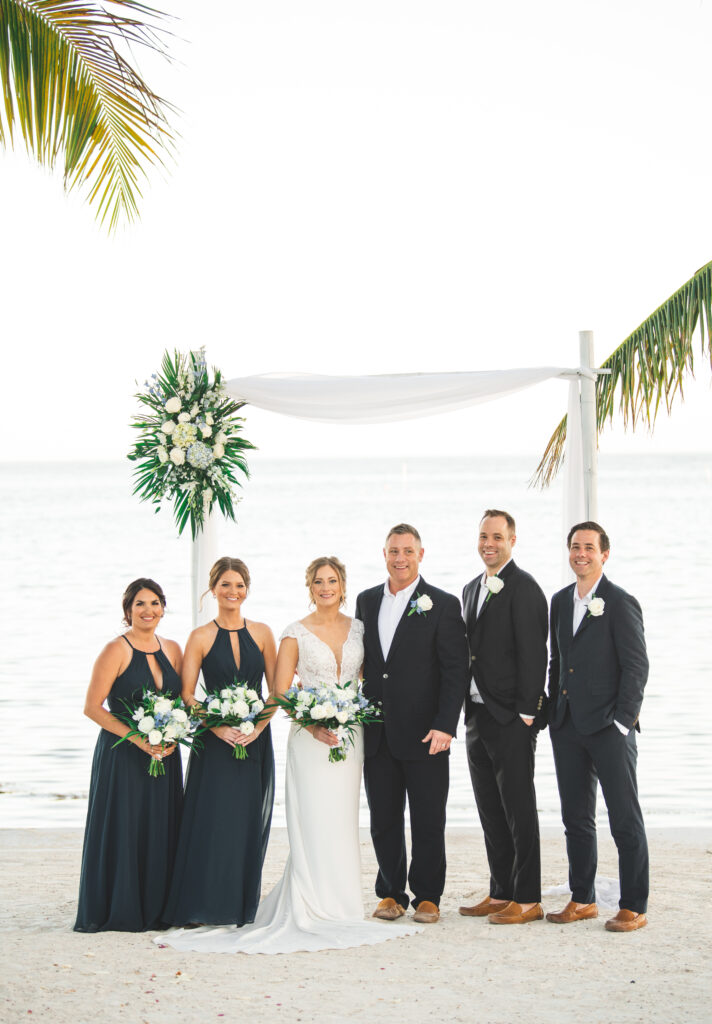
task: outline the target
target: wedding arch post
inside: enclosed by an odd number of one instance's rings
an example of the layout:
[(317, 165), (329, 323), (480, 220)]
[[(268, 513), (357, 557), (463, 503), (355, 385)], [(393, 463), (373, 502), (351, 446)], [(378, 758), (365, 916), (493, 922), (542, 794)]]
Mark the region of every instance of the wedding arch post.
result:
[[(582, 374), (580, 380), (581, 428), (584, 520), (598, 520), (598, 476), (597, 451), (596, 375), (586, 376)], [(580, 367), (593, 371), (595, 367), (593, 336), (593, 331), (579, 331)]]

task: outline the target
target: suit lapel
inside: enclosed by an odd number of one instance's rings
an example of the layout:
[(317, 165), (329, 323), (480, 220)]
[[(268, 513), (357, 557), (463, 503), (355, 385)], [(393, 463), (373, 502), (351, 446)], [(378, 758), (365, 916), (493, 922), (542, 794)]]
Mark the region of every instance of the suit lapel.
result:
[(559, 619), (559, 647), (569, 649), (573, 638), (573, 597), (576, 584), (574, 583), (567, 588), (562, 598)]
[(490, 608), (499, 600), (507, 585), (507, 583), (515, 568), (515, 564), (512, 559), (504, 568), (501, 573), (496, 574), (503, 581), (504, 585), (503, 589), (497, 594), (491, 593), (485, 600), (481, 611), (476, 620), (475, 629), (481, 626), (481, 624)]
[(378, 623), (378, 618), (384, 592), (382, 586), (373, 591), (368, 600), (365, 612), (364, 630), (374, 638), (373, 648), (382, 662), (384, 661), (379, 632)]
[[(578, 628), (573, 636), (577, 638), (587, 629), (591, 618), (590, 614), (587, 609)], [(603, 597), (606, 589), (606, 580), (603, 574), (595, 591), (595, 596)], [(573, 630), (573, 599), (574, 591), (572, 588), (571, 601), (571, 627)], [(576, 584), (573, 585), (575, 589)]]
[[(408, 601), (400, 618), (393, 637), (386, 662), (388, 662), (401, 641), (406, 630), (407, 621), (411, 610), (410, 603), (417, 595), (421, 596), (428, 591), (427, 585), (421, 575), (419, 582)], [(413, 618), (422, 617), (423, 614), (427, 615), (429, 613), (422, 613), (419, 617), (417, 612), (413, 612)]]

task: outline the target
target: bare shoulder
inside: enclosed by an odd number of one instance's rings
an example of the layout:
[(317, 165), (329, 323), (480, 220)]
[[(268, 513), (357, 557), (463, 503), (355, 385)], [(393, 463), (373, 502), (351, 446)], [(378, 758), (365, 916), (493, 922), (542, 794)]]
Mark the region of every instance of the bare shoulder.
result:
[(95, 664), (95, 668), (104, 671), (110, 671), (116, 676), (127, 667), (131, 660), (132, 654), (132, 649), (122, 636), (117, 636), (106, 644), (97, 657)]
[(267, 642), (274, 642), (274, 637), (271, 629), (267, 624), (251, 620), (246, 620), (246, 625), (249, 632), (262, 649)]
[(175, 657), (182, 658), (182, 650), (180, 645), (175, 641), (164, 637), (160, 637), (160, 643), (170, 660), (173, 661)]

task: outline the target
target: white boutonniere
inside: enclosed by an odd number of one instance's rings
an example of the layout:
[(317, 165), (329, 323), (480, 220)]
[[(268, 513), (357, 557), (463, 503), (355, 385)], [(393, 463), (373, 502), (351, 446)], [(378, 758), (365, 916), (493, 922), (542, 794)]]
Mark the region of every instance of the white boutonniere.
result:
[(492, 596), (498, 594), (504, 587), (504, 581), (496, 575), (492, 576), (487, 576), (485, 580), (485, 585), (488, 591), (487, 596), (485, 600), (485, 604), (489, 601)]
[(605, 601), (601, 598), (597, 598), (594, 593), (588, 605), (588, 612), (587, 617), (599, 617), (603, 615), (605, 606)]
[(417, 592), (415, 598), (410, 601), (410, 610), (408, 613), (408, 617), (415, 613), (419, 615), (424, 615), (432, 609), (433, 605), (433, 601), (427, 594), (423, 595), (418, 595)]

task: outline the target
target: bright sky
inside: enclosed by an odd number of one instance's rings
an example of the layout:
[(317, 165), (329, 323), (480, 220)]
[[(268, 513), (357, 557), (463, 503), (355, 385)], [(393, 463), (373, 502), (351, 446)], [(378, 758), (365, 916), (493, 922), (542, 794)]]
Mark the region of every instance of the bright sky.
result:
[[(128, 448), (135, 386), (157, 368), (164, 348), (206, 346), (208, 359), (229, 376), (295, 370), (335, 374), (484, 369), (578, 364), (578, 330), (591, 329), (601, 359), (712, 256), (709, 44), (712, 37), (712, 0), (311, 0), (243, 0), (215, 5), (165, 0), (163, 6), (180, 19), (174, 51), (183, 63), (169, 67), (140, 61), (146, 78), (183, 109), (178, 160), (171, 174), (147, 188), (140, 222), (109, 240), (78, 196), (64, 196), (60, 177), (35, 168), (20, 149), (0, 154), (0, 222), (2, 226), (3, 346), (16, 364), (13, 384), (5, 377), (3, 412), (16, 433), (1, 458), (120, 458)], [(503, 402), (425, 421), (362, 429), (307, 424), (248, 409), (246, 434), (268, 455), (464, 453), (540, 453), (566, 407), (566, 385), (553, 382)], [(700, 361), (699, 380), (671, 420), (661, 418), (653, 441), (607, 430), (601, 451), (711, 450), (710, 370)]]

